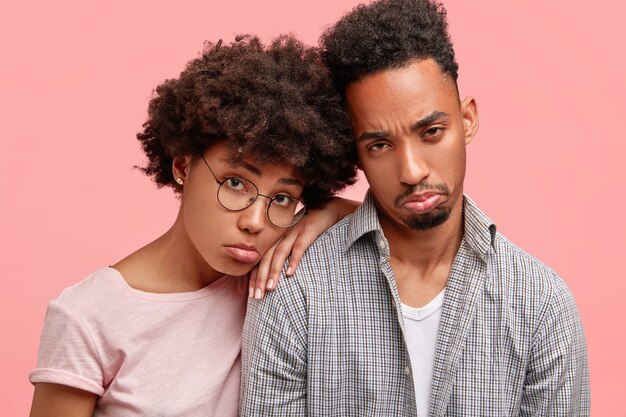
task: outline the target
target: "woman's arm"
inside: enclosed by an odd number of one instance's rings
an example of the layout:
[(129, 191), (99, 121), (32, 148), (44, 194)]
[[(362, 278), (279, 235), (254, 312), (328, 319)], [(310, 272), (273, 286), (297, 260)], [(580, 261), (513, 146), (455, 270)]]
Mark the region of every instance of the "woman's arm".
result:
[(287, 257), (291, 256), (286, 273), (288, 277), (293, 275), (306, 249), (325, 231), (347, 215), (354, 212), (361, 202), (351, 200), (338, 197), (334, 197), (320, 209), (312, 210), (297, 224), (288, 231), (264, 254), (259, 263), (251, 272), (249, 284), (249, 294), (250, 298), (260, 299), (264, 297), (266, 290), (272, 291), (276, 286), (280, 277), (280, 273)]
[(30, 417), (56, 417), (60, 416), (69, 417), (92, 417), (97, 397), (97, 395), (86, 391), (62, 385), (49, 383), (36, 383), (31, 410)]

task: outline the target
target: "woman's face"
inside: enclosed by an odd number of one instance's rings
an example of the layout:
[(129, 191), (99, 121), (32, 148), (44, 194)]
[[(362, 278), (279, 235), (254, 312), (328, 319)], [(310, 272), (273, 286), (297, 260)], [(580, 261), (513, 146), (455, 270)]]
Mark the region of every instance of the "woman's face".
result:
[[(250, 188), (252, 197), (256, 194), (249, 183), (253, 183), (258, 189), (258, 193), (270, 197), (278, 195), (300, 197), (304, 186), (292, 166), (258, 165), (251, 156), (244, 158), (242, 162), (237, 164), (230, 162), (231, 152), (224, 140), (212, 145), (204, 154), (204, 158), (198, 158), (194, 161), (187, 160), (184, 167), (183, 189), (181, 211), (178, 221), (182, 221), (189, 243), (194, 247), (210, 268), (222, 274), (240, 276), (250, 271), (260, 258), (288, 229), (274, 226), (268, 219), (267, 210), (270, 199), (260, 196), (247, 208), (236, 211), (226, 209), (220, 202), (232, 208), (238, 193)], [(281, 196), (272, 205), (272, 219), (279, 215), (289, 200)], [(225, 179), (218, 202), (218, 190)], [(175, 161), (174, 174), (177, 174)]]

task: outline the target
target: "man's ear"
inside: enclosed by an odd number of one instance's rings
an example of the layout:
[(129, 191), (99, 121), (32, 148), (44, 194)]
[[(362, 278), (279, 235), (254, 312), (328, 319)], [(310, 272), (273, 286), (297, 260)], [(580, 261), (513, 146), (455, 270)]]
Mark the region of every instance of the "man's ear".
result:
[(472, 140), (478, 130), (479, 124), (479, 119), (477, 106), (476, 101), (473, 97), (469, 96), (464, 99), (461, 103), (461, 111), (464, 124), (465, 140), (465, 144), (468, 145)]
[(188, 180), (191, 167), (191, 157), (187, 155), (185, 156), (178, 156), (174, 157), (172, 164), (172, 171), (174, 180), (177, 184), (182, 185)]

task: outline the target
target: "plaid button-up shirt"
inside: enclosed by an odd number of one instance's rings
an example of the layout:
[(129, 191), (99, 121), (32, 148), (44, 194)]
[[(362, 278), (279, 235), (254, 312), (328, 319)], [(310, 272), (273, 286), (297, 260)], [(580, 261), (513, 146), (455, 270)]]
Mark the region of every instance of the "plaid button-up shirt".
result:
[[(368, 193), (362, 206), (323, 235), (306, 253), (295, 276), (281, 281), (277, 289), (260, 302), (250, 300), (244, 331), (240, 412), (241, 416), (417, 416), (410, 358), (405, 341), (400, 299), (389, 259), (389, 246), (383, 234), (372, 199)], [(589, 382), (585, 340), (576, 306), (569, 289), (555, 272), (514, 245), (496, 231), (495, 225), (466, 197), (464, 203), (465, 233), (448, 278), (436, 349), (429, 416), (589, 416)]]

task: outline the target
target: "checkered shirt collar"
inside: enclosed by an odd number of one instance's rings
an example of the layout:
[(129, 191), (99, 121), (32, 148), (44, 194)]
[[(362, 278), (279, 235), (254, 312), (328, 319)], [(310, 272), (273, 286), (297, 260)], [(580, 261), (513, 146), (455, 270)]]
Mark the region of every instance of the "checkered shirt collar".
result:
[[(470, 249), (476, 253), (482, 260), (485, 260), (489, 249), (494, 247), (494, 241), (496, 234), (496, 226), (489, 217), (484, 214), (468, 196), (464, 195), (463, 200), (464, 205), (465, 239)], [(344, 250), (347, 251), (358, 240), (367, 234), (372, 232), (384, 237), (382, 229), (379, 222), (377, 211), (371, 191), (369, 189), (365, 196), (363, 203), (354, 213), (350, 221), (348, 228), (348, 233)]]

